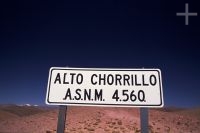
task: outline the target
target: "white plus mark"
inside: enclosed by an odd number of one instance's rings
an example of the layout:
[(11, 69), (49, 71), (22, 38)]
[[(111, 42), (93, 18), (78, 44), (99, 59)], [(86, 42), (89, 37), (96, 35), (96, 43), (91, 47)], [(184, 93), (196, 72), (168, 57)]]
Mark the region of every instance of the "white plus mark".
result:
[(185, 25), (189, 25), (189, 16), (197, 16), (197, 13), (190, 13), (189, 10), (188, 3), (186, 3), (185, 6), (185, 11), (186, 9), (185, 13), (176, 13), (177, 16), (185, 16)]

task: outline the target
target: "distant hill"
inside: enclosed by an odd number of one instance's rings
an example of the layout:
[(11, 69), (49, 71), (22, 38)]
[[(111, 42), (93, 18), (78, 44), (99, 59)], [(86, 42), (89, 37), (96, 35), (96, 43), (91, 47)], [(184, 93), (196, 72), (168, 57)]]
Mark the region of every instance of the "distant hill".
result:
[(17, 118), (18, 116), (14, 114), (10, 113), (6, 111), (4, 111), (0, 109), (0, 120), (5, 120), (13, 118)]
[(172, 105), (171, 107), (167, 107), (155, 109), (156, 110), (162, 111), (165, 112), (174, 112), (187, 110), (187, 108), (173, 107)]
[(45, 109), (39, 107), (31, 106), (20, 106), (12, 104), (8, 104), (10, 105), (0, 105), (0, 113), (2, 118), (3, 116), (2, 114), (9, 116), (7, 117), (11, 116), (15, 117), (18, 116), (20, 117), (32, 115), (45, 112)]

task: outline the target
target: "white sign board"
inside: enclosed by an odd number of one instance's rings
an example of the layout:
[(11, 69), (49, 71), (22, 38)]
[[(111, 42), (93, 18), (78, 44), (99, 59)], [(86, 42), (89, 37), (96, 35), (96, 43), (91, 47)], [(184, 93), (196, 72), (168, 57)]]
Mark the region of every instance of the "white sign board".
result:
[(46, 100), (46, 104), (53, 105), (64, 105), (99, 106), (106, 106), (129, 107), (160, 107), (164, 106), (162, 84), (161, 73), (159, 69), (117, 69), (95, 68), (68, 68), (52, 67), (49, 72), (49, 77), (47, 89)]

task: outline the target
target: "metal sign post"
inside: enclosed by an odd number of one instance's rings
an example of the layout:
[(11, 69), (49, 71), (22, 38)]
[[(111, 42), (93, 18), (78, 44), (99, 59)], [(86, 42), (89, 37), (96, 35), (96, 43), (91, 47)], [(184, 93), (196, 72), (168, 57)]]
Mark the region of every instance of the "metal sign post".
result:
[[(57, 129), (57, 133), (64, 133), (65, 129), (65, 125), (66, 117), (67, 106), (65, 106), (61, 105), (60, 107), (59, 105), (59, 113), (58, 118)], [(140, 119), (141, 133), (148, 133), (148, 109), (146, 108), (140, 108)]]
[(57, 133), (64, 133), (65, 127), (66, 116), (67, 106), (60, 105), (59, 108), (58, 122), (57, 125)]
[(140, 121), (141, 133), (148, 133), (148, 109), (146, 108), (140, 108)]

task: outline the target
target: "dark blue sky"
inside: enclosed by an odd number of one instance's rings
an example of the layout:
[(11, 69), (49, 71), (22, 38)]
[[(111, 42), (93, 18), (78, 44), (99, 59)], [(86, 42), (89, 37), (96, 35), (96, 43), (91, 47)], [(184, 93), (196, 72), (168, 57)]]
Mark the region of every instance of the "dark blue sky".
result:
[(200, 31), (200, 21), (199, 16), (189, 18), (189, 25), (185, 26), (184, 21), (184, 17), (177, 17), (175, 12), (184, 12), (185, 2), (189, 3), (189, 11), (196, 12), (200, 15), (200, 4), (198, 0), (181, 1), (164, 0), (160, 1), (138, 1), (133, 0), (129, 1), (124, 0), (122, 1), (117, 0), (113, 1), (106, 0), (96, 1), (50, 1), (25, 0), (23, 1), (8, 1), (0, 4), (0, 86), (0, 103), (13, 103), (22, 104), (26, 103), (35, 104), (45, 104), (45, 99), (49, 68), (53, 66), (60, 67), (70, 66), (73, 67), (94, 67), (117, 68), (161, 68), (163, 80), (164, 100), (166, 106), (188, 106), (186, 107), (200, 106)]

